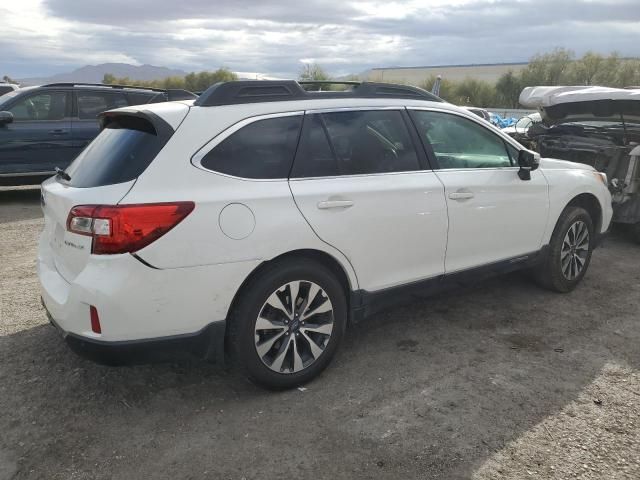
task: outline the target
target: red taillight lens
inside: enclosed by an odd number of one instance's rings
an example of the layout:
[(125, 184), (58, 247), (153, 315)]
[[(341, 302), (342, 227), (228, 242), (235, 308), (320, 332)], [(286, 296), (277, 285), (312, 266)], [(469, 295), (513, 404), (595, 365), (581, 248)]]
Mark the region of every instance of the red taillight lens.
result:
[(99, 318), (97, 310), (95, 306), (90, 306), (90, 316), (91, 328), (94, 333), (102, 334), (101, 333), (101, 327)]
[(166, 233), (174, 227), (193, 211), (195, 206), (194, 202), (174, 202), (167, 203), (124, 205), (109, 206), (99, 205), (83, 205), (72, 208), (67, 219), (67, 229), (72, 232), (93, 237), (92, 254), (113, 254), (134, 252), (145, 247)]

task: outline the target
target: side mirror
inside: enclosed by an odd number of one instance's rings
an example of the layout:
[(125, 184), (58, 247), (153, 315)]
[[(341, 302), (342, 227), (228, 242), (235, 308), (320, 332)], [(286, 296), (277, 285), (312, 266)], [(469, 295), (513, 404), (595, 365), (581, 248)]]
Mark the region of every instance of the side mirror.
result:
[(535, 170), (539, 167), (540, 161), (540, 155), (534, 152), (527, 150), (520, 150), (518, 157), (518, 164), (520, 168), (518, 175), (521, 180), (531, 180), (531, 172)]
[(0, 111), (0, 126), (8, 124), (13, 122), (14, 118), (13, 114), (11, 112), (5, 111)]

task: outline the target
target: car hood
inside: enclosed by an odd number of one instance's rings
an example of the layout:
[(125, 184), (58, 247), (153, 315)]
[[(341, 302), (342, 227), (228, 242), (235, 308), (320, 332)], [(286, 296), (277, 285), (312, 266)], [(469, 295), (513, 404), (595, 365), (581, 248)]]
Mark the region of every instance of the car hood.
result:
[(585, 164), (579, 163), (563, 160), (551, 158), (540, 158), (540, 168), (544, 170), (565, 170), (569, 169), (574, 170), (579, 170), (596, 171), (592, 166)]
[(538, 86), (536, 87), (527, 87), (521, 92), (519, 100), (522, 105), (529, 108), (537, 108), (541, 114), (543, 122), (549, 126), (570, 122), (598, 121), (619, 123), (623, 120), (627, 123), (634, 123), (640, 125), (640, 89), (622, 89), (602, 87), (592, 87), (572, 86), (552, 87)]

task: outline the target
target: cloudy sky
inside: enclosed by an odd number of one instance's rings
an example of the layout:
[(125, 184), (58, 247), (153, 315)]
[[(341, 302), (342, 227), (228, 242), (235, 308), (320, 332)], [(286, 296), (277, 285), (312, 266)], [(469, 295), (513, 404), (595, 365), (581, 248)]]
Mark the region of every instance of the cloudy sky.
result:
[(260, 72), (284, 77), (297, 75), (304, 62), (317, 62), (334, 75), (356, 73), (375, 66), (408, 66), (525, 61), (532, 55), (559, 46), (572, 49), (579, 55), (590, 49), (604, 54), (615, 50), (626, 56), (640, 56), (640, 0), (424, 0), (420, 1), (270, 0), (0, 0), (0, 74), (21, 78), (69, 71), (82, 65), (109, 62), (159, 65), (191, 71), (227, 67), (233, 70)]

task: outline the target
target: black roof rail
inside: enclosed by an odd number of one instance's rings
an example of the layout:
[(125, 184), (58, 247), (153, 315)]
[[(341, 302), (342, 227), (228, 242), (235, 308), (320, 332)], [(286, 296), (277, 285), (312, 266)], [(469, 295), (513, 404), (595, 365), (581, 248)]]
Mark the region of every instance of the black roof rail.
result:
[(131, 85), (109, 84), (98, 83), (76, 82), (56, 82), (58, 83), (53, 83), (42, 85), (40, 86), (45, 87), (70, 87), (77, 86), (100, 87), (107, 87), (115, 89), (142, 89), (151, 91), (162, 92), (166, 92), (166, 89), (162, 89), (151, 87), (139, 86)]
[[(396, 84), (370, 82), (308, 81), (298, 82), (294, 80), (251, 80), (247, 81), (233, 81), (216, 83), (203, 92), (195, 102), (195, 106), (217, 106), (239, 104), (311, 99), (342, 98), (392, 98), (415, 99), (439, 102), (443, 102), (443, 100), (431, 93), (418, 87)], [(352, 86), (351, 90), (341, 91), (311, 91), (303, 89), (303, 85), (323, 84), (344, 84)]]
[(305, 80), (301, 81), (296, 82), (302, 86), (309, 85), (339, 85), (354, 86), (359, 85), (363, 82), (357, 81), (341, 81), (321, 80), (317, 81), (311, 80)]
[(96, 83), (74, 82), (59, 82), (43, 85), (42, 87), (84, 86), (91, 87), (104, 87), (116, 89), (131, 89), (144, 90), (167, 94), (169, 100), (185, 100), (197, 98), (197, 95), (185, 89), (164, 89), (152, 87), (129, 85)]

